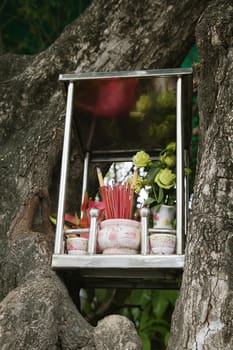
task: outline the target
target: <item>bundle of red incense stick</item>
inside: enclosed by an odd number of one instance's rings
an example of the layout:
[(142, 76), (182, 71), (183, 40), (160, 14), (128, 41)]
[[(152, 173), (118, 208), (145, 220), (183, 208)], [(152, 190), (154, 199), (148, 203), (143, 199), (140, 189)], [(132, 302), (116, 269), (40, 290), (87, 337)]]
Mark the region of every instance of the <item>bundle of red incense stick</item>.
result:
[(128, 184), (122, 184), (118, 183), (112, 186), (108, 184), (109, 185), (104, 185), (102, 174), (99, 168), (97, 168), (97, 173), (99, 181), (100, 187), (100, 194), (102, 198), (105, 208), (106, 219), (121, 218), (130, 219), (132, 215), (133, 204), (134, 198), (134, 189), (137, 177), (137, 173), (135, 171), (133, 178), (132, 185)]

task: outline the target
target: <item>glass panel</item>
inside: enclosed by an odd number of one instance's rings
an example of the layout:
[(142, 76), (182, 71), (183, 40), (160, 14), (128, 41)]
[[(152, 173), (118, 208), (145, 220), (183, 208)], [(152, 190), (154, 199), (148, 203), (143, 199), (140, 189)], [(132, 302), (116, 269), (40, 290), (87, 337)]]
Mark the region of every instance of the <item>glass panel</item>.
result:
[(80, 80), (75, 82), (75, 96), (74, 100), (75, 120), (80, 141), (84, 151), (89, 150), (91, 151), (143, 149), (151, 150), (164, 148), (170, 141), (175, 141), (176, 135), (176, 77), (150, 77), (126, 77)]

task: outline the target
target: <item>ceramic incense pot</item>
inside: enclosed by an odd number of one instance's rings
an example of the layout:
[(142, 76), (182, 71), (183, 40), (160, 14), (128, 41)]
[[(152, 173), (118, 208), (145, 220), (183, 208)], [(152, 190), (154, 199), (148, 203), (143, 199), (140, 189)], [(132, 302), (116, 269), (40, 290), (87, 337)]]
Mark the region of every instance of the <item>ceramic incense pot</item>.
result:
[(103, 254), (134, 254), (138, 253), (140, 245), (141, 226), (140, 222), (134, 220), (128, 219), (110, 219), (100, 222), (100, 228), (98, 232), (98, 244), (100, 249)]

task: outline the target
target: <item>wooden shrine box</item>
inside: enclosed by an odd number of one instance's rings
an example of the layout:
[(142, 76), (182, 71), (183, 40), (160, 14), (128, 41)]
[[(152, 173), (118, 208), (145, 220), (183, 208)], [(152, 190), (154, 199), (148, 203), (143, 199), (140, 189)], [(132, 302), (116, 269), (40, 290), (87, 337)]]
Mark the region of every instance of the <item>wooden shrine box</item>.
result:
[[(59, 80), (64, 83), (67, 94), (67, 103), (59, 196), (55, 244), (52, 265), (53, 269), (75, 269), (84, 286), (101, 287), (158, 288), (178, 288), (184, 264), (184, 244), (188, 219), (188, 205), (189, 199), (187, 178), (184, 173), (184, 167), (188, 166), (191, 135), (192, 74), (192, 69), (173, 69), (104, 73), (66, 74), (60, 75)], [(177, 236), (176, 253), (171, 255), (150, 255), (148, 247), (148, 235), (156, 230), (148, 227), (147, 212), (143, 213), (141, 221), (141, 250), (139, 254), (129, 255), (110, 255), (96, 254), (95, 250), (98, 227), (96, 219), (96, 211), (92, 216), (89, 236), (88, 251), (86, 255), (70, 255), (64, 252), (64, 223), (67, 183), (67, 178), (70, 153), (71, 130), (75, 129), (75, 135), (84, 164), (82, 191), (82, 199), (88, 187), (88, 171), (90, 163), (121, 161), (130, 161), (133, 154), (140, 150), (145, 150), (155, 158), (159, 156), (160, 151), (171, 141), (176, 141), (176, 213), (177, 226), (173, 233)], [(160, 97), (157, 102), (157, 110), (147, 115), (140, 112), (140, 107), (137, 103), (140, 97), (148, 93), (152, 99)], [(175, 95), (175, 104), (168, 113), (164, 113), (163, 107), (170, 104), (169, 98), (171, 94)], [(70, 231), (78, 233), (79, 229)]]

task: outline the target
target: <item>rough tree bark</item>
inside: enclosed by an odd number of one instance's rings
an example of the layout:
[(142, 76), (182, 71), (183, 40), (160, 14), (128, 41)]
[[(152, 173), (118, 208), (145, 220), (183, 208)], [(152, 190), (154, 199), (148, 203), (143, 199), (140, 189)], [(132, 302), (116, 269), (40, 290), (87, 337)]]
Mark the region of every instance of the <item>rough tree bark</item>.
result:
[[(54, 232), (47, 219), (49, 214), (57, 205), (57, 194), (65, 108), (61, 89), (57, 82), (58, 74), (73, 71), (107, 71), (174, 67), (178, 66), (193, 43), (196, 22), (210, 1), (186, 0), (179, 2), (158, 0), (134, 1), (108, 0), (95, 0), (83, 16), (66, 28), (63, 33), (49, 49), (33, 57), (8, 55), (0, 57), (0, 88), (1, 92), (0, 131), (1, 138), (0, 177), (1, 208), (0, 235), (1, 244), (0, 253), (1, 270), (0, 279), (0, 340), (1, 348), (5, 350), (36, 349), (140, 349), (141, 345), (133, 326), (127, 319), (113, 315), (102, 321), (94, 328), (82, 318), (71, 298), (64, 283), (50, 268)], [(230, 276), (229, 262), (232, 252), (229, 228), (230, 222), (230, 177), (232, 169), (226, 161), (230, 155), (232, 138), (230, 131), (230, 99), (231, 83), (229, 77), (232, 62), (230, 27), (232, 23), (232, 13), (230, 9), (221, 15), (221, 6), (215, 16), (210, 14), (219, 9), (217, 0), (200, 21), (197, 34), (203, 64), (200, 88), (202, 97), (200, 101), (202, 146), (199, 180), (196, 189), (198, 201), (194, 202), (194, 216), (191, 227), (192, 236), (188, 239), (186, 266), (182, 291), (173, 322), (173, 344), (170, 349), (193, 349), (201, 349), (202, 333), (210, 338), (219, 331), (230, 350), (230, 313), (223, 312), (231, 302), (230, 290), (232, 283)], [(75, 169), (74, 183), (81, 185), (81, 169), (78, 156), (71, 166)], [(222, 285), (224, 289), (220, 303), (216, 298)], [(220, 69), (217, 80), (214, 75), (218, 64)], [(210, 88), (211, 93), (207, 95), (205, 85)], [(210, 345), (204, 349), (215, 349)], [(209, 158), (214, 160), (208, 163)]]
[(204, 12), (198, 23), (196, 31), (198, 49), (201, 65), (199, 89), (200, 131), (200, 140), (198, 173), (194, 195), (193, 211), (189, 234), (187, 240), (186, 259), (180, 298), (177, 304), (173, 319), (172, 335), (169, 349), (181, 349), (204, 350), (221, 349), (228, 350), (233, 349), (233, 281), (232, 267), (233, 251), (233, 114), (232, 104), (233, 88), (232, 74), (233, 66), (233, 6), (232, 1), (215, 1)]

